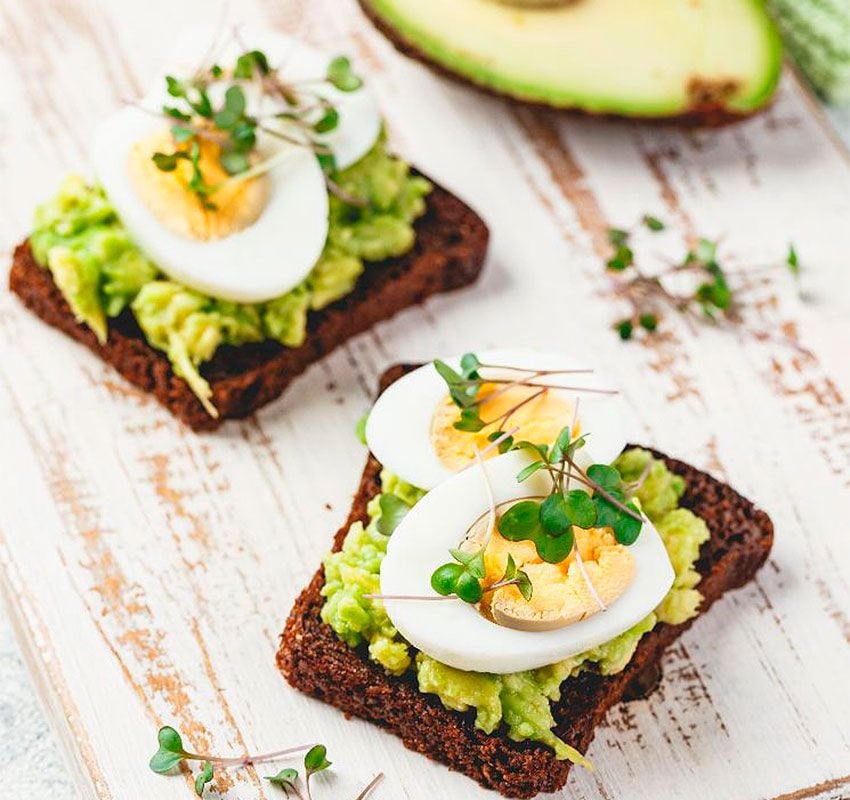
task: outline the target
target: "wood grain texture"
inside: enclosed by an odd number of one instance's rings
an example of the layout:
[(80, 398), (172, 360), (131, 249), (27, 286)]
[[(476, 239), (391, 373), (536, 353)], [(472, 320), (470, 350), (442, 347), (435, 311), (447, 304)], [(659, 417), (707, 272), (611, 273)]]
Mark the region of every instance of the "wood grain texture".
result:
[[(671, 798), (749, 800), (846, 797), (850, 791), (850, 694), (845, 689), (850, 660), (850, 542), (840, 522), (850, 497), (850, 252), (845, 232), (850, 215), (850, 161), (789, 75), (774, 106), (759, 118), (717, 131), (688, 131), (530, 111), (445, 81), (395, 53), (348, 0), (256, 1), (231, 8), (231, 19), (261, 22), (362, 57), (384, 105), (394, 145), (479, 210), (493, 230), (491, 259), (478, 289), (433, 300), (356, 339), (298, 380), (283, 400), (211, 437), (195, 437), (88, 353), (34, 320), (5, 291), (0, 299), (0, 572), (16, 627), (86, 799), (190, 798), (189, 779), (156, 777), (145, 768), (159, 723), (177, 724), (194, 747), (237, 753), (323, 738), (337, 771), (316, 785), (316, 796), (352, 797), (379, 768), (389, 774), (375, 800), (440, 796), (461, 800), (488, 795), (467, 780), (406, 751), (398, 741), (293, 692), (278, 676), (274, 662), (276, 639), (296, 591), (306, 583), (345, 512), (365, 455), (351, 432), (385, 364), (507, 342), (581, 349), (617, 374), (647, 442), (719, 475), (767, 510), (777, 526), (774, 556), (753, 585), (720, 603), (667, 654), (662, 689), (649, 700), (614, 710), (591, 747), (596, 774), (574, 771), (564, 795), (582, 800)], [(27, 232), (32, 208), (68, 170), (86, 170), (90, 125), (146, 86), (183, 27), (220, 16), (216, 3), (99, 3), (94, 0), (11, 0), (0, 7), (1, 120), (0, 248), (6, 251)], [(646, 211), (668, 219), (673, 229), (663, 238), (637, 235), (636, 248), (643, 258), (674, 257), (698, 235), (721, 236), (723, 257), (745, 269), (779, 260), (793, 239), (806, 266), (807, 305), (781, 283), (753, 309), (753, 321), (775, 333), (762, 338), (672, 324), (653, 344), (620, 344), (608, 328), (616, 314), (601, 266), (607, 224), (631, 225)], [(225, 775), (216, 787), (230, 800), (277, 796), (255, 773)]]

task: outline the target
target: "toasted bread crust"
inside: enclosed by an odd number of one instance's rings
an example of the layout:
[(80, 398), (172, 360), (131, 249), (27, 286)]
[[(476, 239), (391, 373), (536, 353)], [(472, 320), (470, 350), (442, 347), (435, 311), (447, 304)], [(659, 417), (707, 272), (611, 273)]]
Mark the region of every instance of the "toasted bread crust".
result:
[[(407, 747), (441, 762), (508, 797), (527, 798), (564, 787), (571, 763), (556, 760), (551, 749), (536, 743), (510, 741), (503, 728), (490, 736), (474, 728), (474, 712), (460, 713), (446, 709), (435, 695), (420, 693), (412, 672), (396, 679), (367, 657), (364, 647), (354, 649), (343, 643), (320, 617), (324, 573), (321, 567), (297, 600), (287, 621), (277, 656), (278, 666), (291, 685), (344, 711), (376, 723), (401, 737)], [(711, 536), (701, 549), (697, 567), (703, 578), (699, 588), (704, 598), (701, 615), (725, 592), (747, 583), (767, 558), (773, 541), (773, 526), (768, 516), (731, 488), (692, 466), (653, 451), (672, 471), (684, 478), (688, 486), (681, 503), (707, 522)], [(553, 706), (557, 735), (584, 753), (610, 707), (631, 696), (633, 687), (658, 668), (664, 650), (692, 624), (693, 620), (678, 626), (659, 624), (642, 638), (633, 659), (622, 673), (606, 677), (588, 672), (564, 682), (561, 700)], [(357, 520), (367, 523), (367, 502), (380, 491), (380, 464), (370, 454), (348, 519), (335, 536), (333, 549), (339, 549), (350, 525)], [(398, 378), (406, 368), (396, 366), (383, 375), (382, 388)]]
[(110, 322), (108, 341), (102, 346), (88, 327), (78, 323), (50, 274), (36, 263), (26, 240), (15, 249), (9, 280), (10, 287), (37, 316), (90, 348), (136, 386), (153, 395), (164, 407), (196, 431), (214, 430), (226, 419), (243, 418), (278, 397), (295, 377), (351, 337), (434, 294), (467, 286), (476, 280), (483, 265), (489, 234), (485, 223), (465, 203), (437, 185), (427, 199), (427, 213), (417, 221), (415, 248), (402, 257), (368, 264), (352, 293), (322, 310), (309, 313), (307, 341), (299, 348), (286, 348), (272, 341), (233, 347), (221, 347), (211, 361), (200, 370), (213, 389), (213, 403), (221, 415), (217, 420), (209, 416), (184, 380), (174, 374), (164, 354), (148, 345), (129, 310)]

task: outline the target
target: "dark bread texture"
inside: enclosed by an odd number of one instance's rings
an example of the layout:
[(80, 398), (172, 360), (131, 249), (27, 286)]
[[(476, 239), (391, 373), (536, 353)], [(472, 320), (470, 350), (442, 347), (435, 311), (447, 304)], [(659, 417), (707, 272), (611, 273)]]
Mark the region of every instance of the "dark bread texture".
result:
[(8, 285), (38, 317), (90, 348), (134, 385), (153, 395), (162, 405), (196, 431), (214, 430), (226, 419), (243, 418), (278, 397), (295, 377), (353, 336), (436, 293), (457, 289), (475, 282), (483, 266), (489, 235), (486, 225), (472, 209), (446, 190), (436, 185), (427, 199), (427, 212), (415, 223), (416, 241), (413, 250), (401, 257), (368, 264), (352, 293), (308, 317), (308, 331), (304, 345), (291, 349), (272, 341), (218, 349), (213, 359), (200, 368), (213, 390), (212, 401), (220, 415), (218, 419), (209, 416), (184, 380), (175, 375), (165, 354), (149, 346), (129, 310), (110, 322), (108, 341), (102, 346), (88, 327), (78, 322), (48, 271), (35, 262), (28, 241), (16, 247)]
[[(556, 760), (550, 748), (535, 743), (510, 741), (503, 731), (488, 735), (474, 728), (474, 711), (462, 713), (445, 709), (436, 695), (419, 693), (414, 675), (410, 672), (399, 678), (389, 676), (365, 655), (365, 647), (354, 649), (345, 644), (320, 618), (324, 573), (321, 567), (297, 600), (288, 618), (277, 656), (278, 666), (291, 685), (346, 712), (376, 723), (401, 737), (406, 746), (445, 764), (508, 797), (527, 798), (564, 787), (571, 764)], [(702, 577), (699, 587), (704, 598), (701, 615), (725, 592), (747, 583), (767, 558), (774, 538), (770, 518), (733, 489), (694, 467), (653, 451), (671, 470), (685, 479), (688, 486), (680, 504), (704, 519), (712, 534), (701, 550), (697, 567)], [(633, 659), (623, 672), (607, 677), (589, 672), (564, 682), (561, 700), (553, 706), (557, 735), (584, 753), (610, 707), (637, 694), (636, 687), (647, 684), (658, 670), (664, 649), (689, 627), (693, 620), (678, 626), (659, 624), (642, 638)], [(366, 503), (380, 491), (380, 464), (370, 454), (348, 519), (335, 536), (333, 549), (339, 549), (350, 524), (358, 520), (367, 523)], [(409, 369), (397, 365), (384, 373), (382, 389)]]
[[(513, 101), (534, 108), (567, 111), (575, 115), (593, 117), (622, 118), (623, 115), (608, 113), (595, 113), (581, 109), (528, 99), (518, 94), (510, 94), (456, 72), (434, 59), (406, 37), (376, 10), (372, 0), (358, 0), (359, 6), (365, 15), (399, 52), (426, 65), (434, 71), (459, 83), (470, 86), (496, 97), (505, 97)], [(709, 127), (717, 127), (739, 121), (763, 110), (769, 103), (748, 113), (735, 112), (724, 107), (722, 93), (720, 98), (714, 97), (712, 87), (702, 87), (695, 82), (692, 88), (693, 100), (688, 111), (674, 116), (660, 117), (634, 115), (627, 118), (640, 118), (643, 123)]]

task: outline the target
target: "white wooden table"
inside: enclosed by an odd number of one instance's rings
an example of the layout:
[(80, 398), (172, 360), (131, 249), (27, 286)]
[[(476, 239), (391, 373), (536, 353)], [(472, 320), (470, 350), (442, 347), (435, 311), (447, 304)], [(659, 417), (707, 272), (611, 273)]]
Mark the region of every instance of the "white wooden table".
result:
[[(850, 544), (845, 521), (850, 492), (850, 157), (819, 109), (787, 75), (775, 106), (750, 122), (714, 131), (687, 131), (518, 110), (447, 82), (397, 55), (347, 1), (241, 3), (238, 14), (358, 55), (367, 66), (385, 107), (395, 147), (479, 208), (493, 229), (492, 255), (478, 289), (434, 300), (362, 336), (302, 377), (283, 400), (214, 436), (195, 437), (86, 352), (30, 317), (6, 291), (0, 295), (0, 582), (29, 668), (71, 766), (69, 776), (85, 800), (193, 797), (188, 780), (154, 776), (146, 767), (159, 724), (174, 723), (194, 745), (227, 754), (318, 738), (327, 742), (336, 773), (316, 787), (318, 797), (352, 797), (377, 769), (388, 773), (376, 799), (491, 796), (465, 779), (405, 750), (397, 740), (290, 690), (273, 667), (276, 640), (293, 598), (315, 569), (346, 509), (365, 455), (351, 432), (384, 365), (505, 342), (581, 349), (617, 375), (650, 443), (718, 474), (761, 504), (774, 518), (778, 536), (771, 560), (752, 585), (721, 602), (667, 655), (665, 684), (650, 700), (614, 710), (590, 749), (598, 774), (574, 771), (563, 797), (764, 800), (850, 797)], [(68, 170), (86, 170), (90, 125), (143, 87), (183, 27), (217, 15), (213, 3), (10, 0), (0, 10), (2, 240), (7, 251), (27, 232), (31, 210)], [(708, 329), (694, 335), (674, 319), (656, 342), (621, 344), (609, 330), (618, 309), (604, 295), (605, 228), (631, 224), (646, 211), (664, 218), (673, 229), (662, 238), (638, 237), (639, 257), (676, 256), (696, 235), (722, 236), (721, 255), (744, 268), (781, 260), (793, 240), (805, 267), (806, 305), (781, 281), (755, 314), (753, 323), (795, 338), (811, 355), (785, 345)], [(71, 795), (60, 774), (40, 788), (0, 766), (8, 794), (20, 798)], [(279, 796), (249, 771), (217, 784), (227, 800)], [(560, 301), (571, 306), (558, 321), (551, 312)]]

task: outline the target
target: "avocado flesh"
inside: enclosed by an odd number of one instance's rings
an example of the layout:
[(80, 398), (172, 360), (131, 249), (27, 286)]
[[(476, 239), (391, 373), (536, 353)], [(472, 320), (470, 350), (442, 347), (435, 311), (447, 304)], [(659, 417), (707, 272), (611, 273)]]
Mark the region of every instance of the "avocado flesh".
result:
[(486, 88), (531, 102), (627, 116), (670, 117), (711, 110), (746, 115), (768, 102), (778, 81), (782, 55), (780, 40), (760, 0), (575, 0), (569, 4), (545, 8), (525, 8), (491, 0), (361, 0), (404, 43), (437, 65)]

